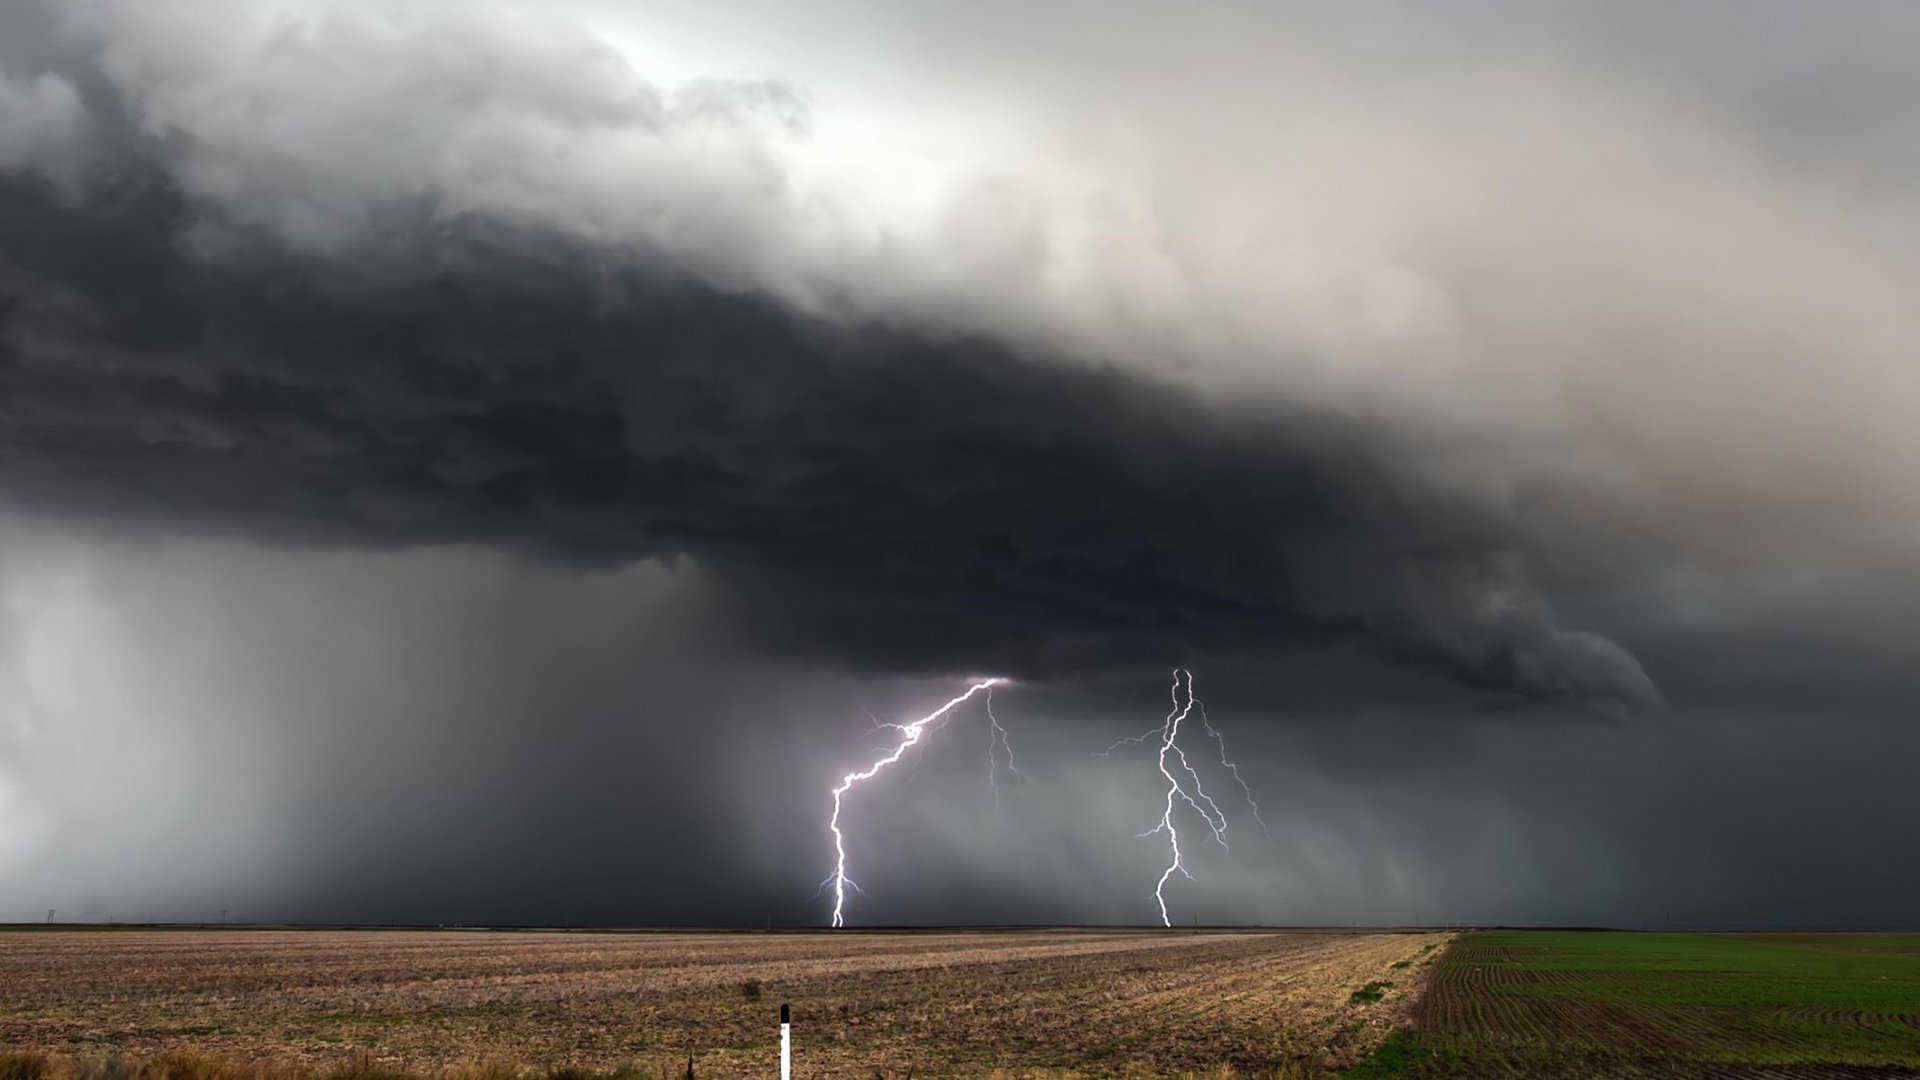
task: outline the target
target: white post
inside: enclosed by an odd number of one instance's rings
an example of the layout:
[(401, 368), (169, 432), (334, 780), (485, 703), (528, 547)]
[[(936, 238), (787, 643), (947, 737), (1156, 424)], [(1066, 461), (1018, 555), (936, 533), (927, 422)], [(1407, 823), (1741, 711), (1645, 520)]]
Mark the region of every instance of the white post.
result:
[(780, 1080), (791, 1080), (791, 1056), (789, 1010), (789, 1005), (783, 1002), (780, 1012)]

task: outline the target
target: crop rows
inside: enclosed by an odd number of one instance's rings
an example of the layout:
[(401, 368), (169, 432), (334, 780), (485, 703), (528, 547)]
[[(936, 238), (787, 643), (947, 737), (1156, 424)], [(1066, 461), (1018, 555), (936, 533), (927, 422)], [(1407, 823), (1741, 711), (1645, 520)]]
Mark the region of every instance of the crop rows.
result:
[(1539, 1075), (1562, 1071), (1633, 1075), (1639, 1070), (1690, 1069), (1712, 1075), (1852, 1075), (1848, 1070), (1920, 1065), (1920, 968), (1900, 946), (1802, 944), (1754, 939), (1750, 944), (1704, 935), (1564, 935), (1487, 933), (1462, 936), (1436, 965), (1413, 1019), (1418, 1028), (1464, 1054), (1479, 1074)]

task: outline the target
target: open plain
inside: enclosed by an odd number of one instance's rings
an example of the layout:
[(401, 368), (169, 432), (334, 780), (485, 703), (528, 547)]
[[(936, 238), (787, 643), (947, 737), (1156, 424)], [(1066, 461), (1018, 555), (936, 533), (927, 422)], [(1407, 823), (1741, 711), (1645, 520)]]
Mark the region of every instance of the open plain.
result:
[(777, 1006), (792, 1003), (796, 1077), (1054, 1071), (1161, 1075), (1228, 1065), (1257, 1071), (1288, 1063), (1338, 1068), (1368, 1053), (1410, 1010), (1430, 961), (1449, 938), (1440, 933), (1079, 930), (791, 933), (626, 933), (244, 929), (0, 933), (0, 1046), (80, 1057), (146, 1057), (175, 1051), (326, 1068), (354, 1056), (409, 1071), (484, 1062), (681, 1074), (690, 1054), (697, 1077), (769, 1076), (777, 1058)]

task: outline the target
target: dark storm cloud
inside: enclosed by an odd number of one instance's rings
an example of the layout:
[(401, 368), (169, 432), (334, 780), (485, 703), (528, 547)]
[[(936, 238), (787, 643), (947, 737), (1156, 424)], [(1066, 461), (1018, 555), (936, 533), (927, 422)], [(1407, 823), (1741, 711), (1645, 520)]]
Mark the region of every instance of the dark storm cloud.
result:
[(1627, 655), (1605, 641), (1553, 627), (1514, 571), (1516, 536), (1496, 517), (1397, 477), (1384, 444), (1323, 416), (1208, 411), (1178, 389), (1107, 370), (1035, 362), (986, 341), (823, 326), (750, 294), (724, 293), (679, 272), (478, 220), (431, 223), (396, 212), (387, 241), (338, 258), (292, 253), (261, 232), (232, 228), (219, 258), (190, 254), (185, 234), (208, 223), (152, 161), (128, 156), (76, 201), (28, 174), (2, 182), (6, 494), (37, 509), (318, 543), (387, 545), (478, 541), (587, 564), (691, 553), (740, 590), (759, 634), (834, 660), (912, 668), (967, 666), (1024, 673), (1359, 633), (1488, 685), (1549, 697), (1649, 700), (1652, 687)]
[[(1443, 665), (1475, 684), (1539, 697), (1643, 703), (1658, 697), (1632, 656), (1602, 637), (1559, 628), (1529, 582), (1519, 534), (1502, 513), (1415, 478), (1393, 436), (1308, 407), (1220, 408), (1148, 373), (1061, 360), (905, 317), (828, 321), (738, 282), (748, 235), (782, 181), (765, 133), (806, 125), (800, 100), (775, 83), (708, 82), (665, 95), (590, 40), (542, 31), (517, 41), (483, 22), (403, 31), (338, 18), (268, 40), (273, 124), (238, 123), (207, 88), (225, 60), (141, 9), (104, 5), (64, 24), (36, 8), (15, 16), (48, 42), (45, 70), (9, 85), (12, 157), (0, 213), (7, 496), (35, 509), (324, 544), (492, 543), (563, 561), (608, 563), (687, 553), (723, 573), (756, 636), (833, 660), (907, 668), (972, 666), (1027, 673), (1356, 634), (1403, 660)], [(628, 201), (661, 200), (653, 222), (592, 241), (557, 196), (597, 182), (593, 168), (554, 188), (523, 164), (471, 146), (529, 136), (528, 123), (573, 139), (613, 131), (651, 157)], [(338, 53), (408, 102), (400, 121), (384, 120), (349, 87), (319, 85)], [(745, 177), (691, 199), (716, 138), (730, 146), (719, 163)], [(473, 157), (460, 171), (412, 173), (437, 154)]]

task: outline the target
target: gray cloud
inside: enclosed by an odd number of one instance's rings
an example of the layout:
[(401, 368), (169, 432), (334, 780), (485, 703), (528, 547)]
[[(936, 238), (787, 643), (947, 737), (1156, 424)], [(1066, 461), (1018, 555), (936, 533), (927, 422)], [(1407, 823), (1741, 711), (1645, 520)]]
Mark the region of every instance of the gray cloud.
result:
[(0, 68), (0, 169), (17, 170), (30, 167), (66, 188), (75, 185), (86, 162), (85, 111), (75, 87), (55, 75), (42, 74), (32, 78), (13, 78)]
[[(1088, 37), (1074, 12), (974, 11), (966, 24), (910, 7), (883, 17), (856, 4), (803, 20), (761, 9), (777, 47), (747, 56), (829, 81), (816, 108), (781, 80), (652, 82), (619, 49), (650, 28), (587, 5), (573, 19), (359, 5), (100, 4), (74, 8), (66, 35), (91, 49), (135, 129), (164, 142), (166, 169), (196, 209), (196, 236), (218, 250), (226, 223), (257, 226), (304, 251), (382, 240), (409, 221), (493, 220), (661, 263), (828, 321), (990, 337), (1053, 359), (1090, 359), (1223, 398), (1361, 414), (1419, 438), (1423, 477), (1504, 507), (1544, 486), (1608, 502), (1605, 513), (1701, 548), (1731, 524), (1768, 539), (1767, 559), (1798, 560), (1806, 543), (1899, 547), (1918, 510), (1904, 481), (1917, 460), (1904, 418), (1920, 397), (1908, 367), (1914, 210), (1895, 169), (1878, 184), (1861, 172), (1870, 145), (1902, 145), (1901, 130), (1873, 117), (1871, 87), (1806, 87), (1807, 54), (1835, 69), (1886, 71), (1887, 8), (1822, 21), (1773, 6), (1659, 20), (1600, 18), (1576, 6), (1480, 10), (1444, 20), (1403, 6), (1364, 15), (1309, 4), (1201, 23), (1143, 4), (1113, 33)], [(1792, 93), (1861, 118), (1844, 153), (1789, 139)], [(884, 48), (852, 50), (835, 33), (863, 25)], [(1814, 49), (1790, 56), (1768, 43), (1781, 26)], [(1877, 193), (1841, 202), (1835, 195), (1864, 183)]]
[(112, 186), (71, 207), (24, 179), (12, 182), (6, 411), (13, 496), (43, 510), (133, 517), (303, 541), (380, 545), (485, 540), (564, 560), (608, 562), (681, 552), (699, 555), (765, 611), (766, 634), (841, 660), (920, 668), (953, 664), (1033, 672), (1213, 644), (1230, 648), (1331, 634), (1370, 634), (1524, 693), (1650, 701), (1651, 683), (1614, 645), (1561, 632), (1511, 563), (1517, 532), (1493, 513), (1396, 475), (1388, 446), (1336, 420), (1299, 412), (1235, 418), (1210, 412), (1177, 388), (1110, 371), (1032, 361), (988, 342), (824, 325), (656, 267), (481, 220), (395, 222), (381, 245), (355, 245), (351, 261), (290, 251), (244, 230), (218, 259), (195, 254), (182, 235), (207, 227), (163, 172), (132, 158)]

